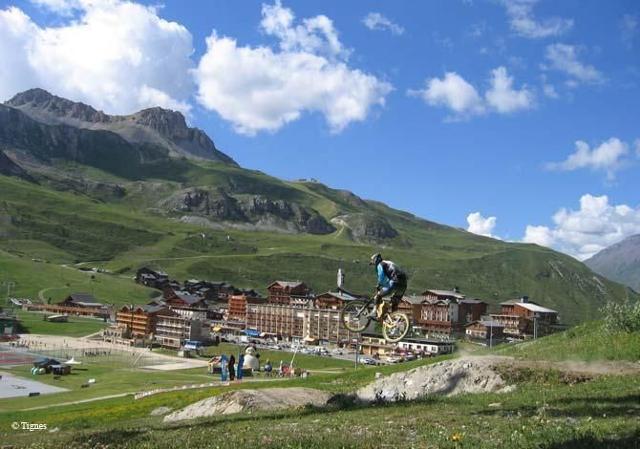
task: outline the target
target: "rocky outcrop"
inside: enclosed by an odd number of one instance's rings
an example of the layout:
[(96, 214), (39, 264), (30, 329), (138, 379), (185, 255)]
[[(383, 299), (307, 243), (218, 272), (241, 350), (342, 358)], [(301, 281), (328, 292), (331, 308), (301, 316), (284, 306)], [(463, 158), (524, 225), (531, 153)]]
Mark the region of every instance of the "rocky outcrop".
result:
[(388, 221), (381, 216), (367, 213), (355, 213), (337, 216), (330, 221), (336, 225), (343, 226), (349, 229), (353, 238), (358, 241), (379, 243), (397, 237), (398, 233), (391, 225)]
[(317, 211), (293, 202), (282, 200), (276, 200), (260, 195), (230, 195), (223, 189), (210, 190), (202, 188), (196, 188), (181, 192), (162, 202), (160, 207), (171, 212), (188, 213), (211, 219), (217, 222), (241, 223), (255, 225), (264, 229), (270, 229), (291, 232), (301, 232), (313, 234), (327, 234), (336, 230)]
[(33, 181), (33, 179), (23, 168), (18, 165), (11, 159), (2, 151), (0, 151), (0, 174), (8, 176), (12, 176), (21, 178), (29, 181)]
[(423, 366), (404, 372), (399, 372), (379, 379), (357, 391), (355, 396), (362, 402), (390, 402), (419, 399), (431, 395), (442, 395), (451, 396), (466, 393), (507, 392), (512, 391), (514, 387), (507, 384), (495, 368), (497, 364), (496, 360), (470, 357), (453, 360), (449, 360), (430, 365)]
[(331, 397), (331, 393), (314, 389), (296, 387), (291, 388), (247, 389), (223, 393), (217, 396), (202, 400), (165, 416), (162, 420), (166, 423), (199, 418), (240, 413), (253, 413), (263, 411), (270, 411), (301, 408), (307, 406), (313, 406), (320, 407), (326, 405)]
[(211, 139), (200, 129), (188, 127), (184, 116), (179, 112), (156, 107), (146, 109), (130, 115), (109, 115), (81, 102), (75, 102), (53, 95), (42, 89), (30, 89), (15, 96), (4, 104), (20, 110), (35, 120), (50, 125), (64, 125), (95, 130), (107, 130), (119, 135), (130, 143), (139, 144), (143, 143), (161, 146), (174, 155), (209, 159), (233, 165), (237, 165), (229, 156), (219, 151)]

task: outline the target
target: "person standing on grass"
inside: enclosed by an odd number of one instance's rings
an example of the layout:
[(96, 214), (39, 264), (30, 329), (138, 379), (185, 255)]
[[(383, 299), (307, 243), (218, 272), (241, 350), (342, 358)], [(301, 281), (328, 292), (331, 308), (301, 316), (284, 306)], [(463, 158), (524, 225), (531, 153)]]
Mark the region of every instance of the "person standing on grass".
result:
[(229, 359), (228, 366), (229, 374), (229, 378), (231, 381), (235, 380), (235, 358), (233, 354), (231, 354)]

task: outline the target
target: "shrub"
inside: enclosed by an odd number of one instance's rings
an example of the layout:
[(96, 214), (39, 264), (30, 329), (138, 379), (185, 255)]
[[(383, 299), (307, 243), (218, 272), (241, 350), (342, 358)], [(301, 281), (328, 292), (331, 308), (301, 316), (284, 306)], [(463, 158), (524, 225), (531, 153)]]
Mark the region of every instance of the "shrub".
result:
[(638, 301), (633, 302), (629, 301), (625, 303), (616, 303), (611, 301), (606, 303), (604, 307), (601, 310), (603, 316), (604, 328), (606, 331), (614, 333), (619, 332), (624, 332), (628, 333), (635, 332), (640, 332), (640, 302)]

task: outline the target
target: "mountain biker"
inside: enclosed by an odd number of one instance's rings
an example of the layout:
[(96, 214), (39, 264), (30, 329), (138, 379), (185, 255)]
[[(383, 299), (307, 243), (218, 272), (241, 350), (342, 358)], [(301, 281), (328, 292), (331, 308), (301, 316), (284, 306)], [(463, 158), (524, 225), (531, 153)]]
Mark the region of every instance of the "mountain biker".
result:
[(377, 278), (377, 292), (374, 298), (376, 301), (376, 308), (377, 318), (381, 318), (385, 312), (385, 302), (383, 298), (391, 295), (391, 312), (396, 311), (401, 300), (407, 288), (407, 277), (404, 271), (401, 270), (399, 266), (392, 261), (384, 260), (380, 253), (376, 253), (371, 258), (370, 265), (376, 266)]

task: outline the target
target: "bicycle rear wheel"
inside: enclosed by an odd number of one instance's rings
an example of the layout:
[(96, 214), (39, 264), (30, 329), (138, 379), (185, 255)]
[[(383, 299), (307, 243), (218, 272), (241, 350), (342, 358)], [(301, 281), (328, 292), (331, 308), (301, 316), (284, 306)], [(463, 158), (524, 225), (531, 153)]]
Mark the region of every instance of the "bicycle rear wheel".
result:
[(350, 300), (345, 305), (341, 311), (340, 315), (340, 319), (344, 325), (349, 331), (358, 333), (366, 329), (370, 321), (369, 314), (370, 316), (370, 308), (366, 302), (361, 300)]
[(394, 343), (403, 339), (409, 331), (410, 327), (410, 323), (406, 314), (399, 312), (392, 312), (386, 316), (383, 322), (382, 331), (383, 335), (388, 342)]

